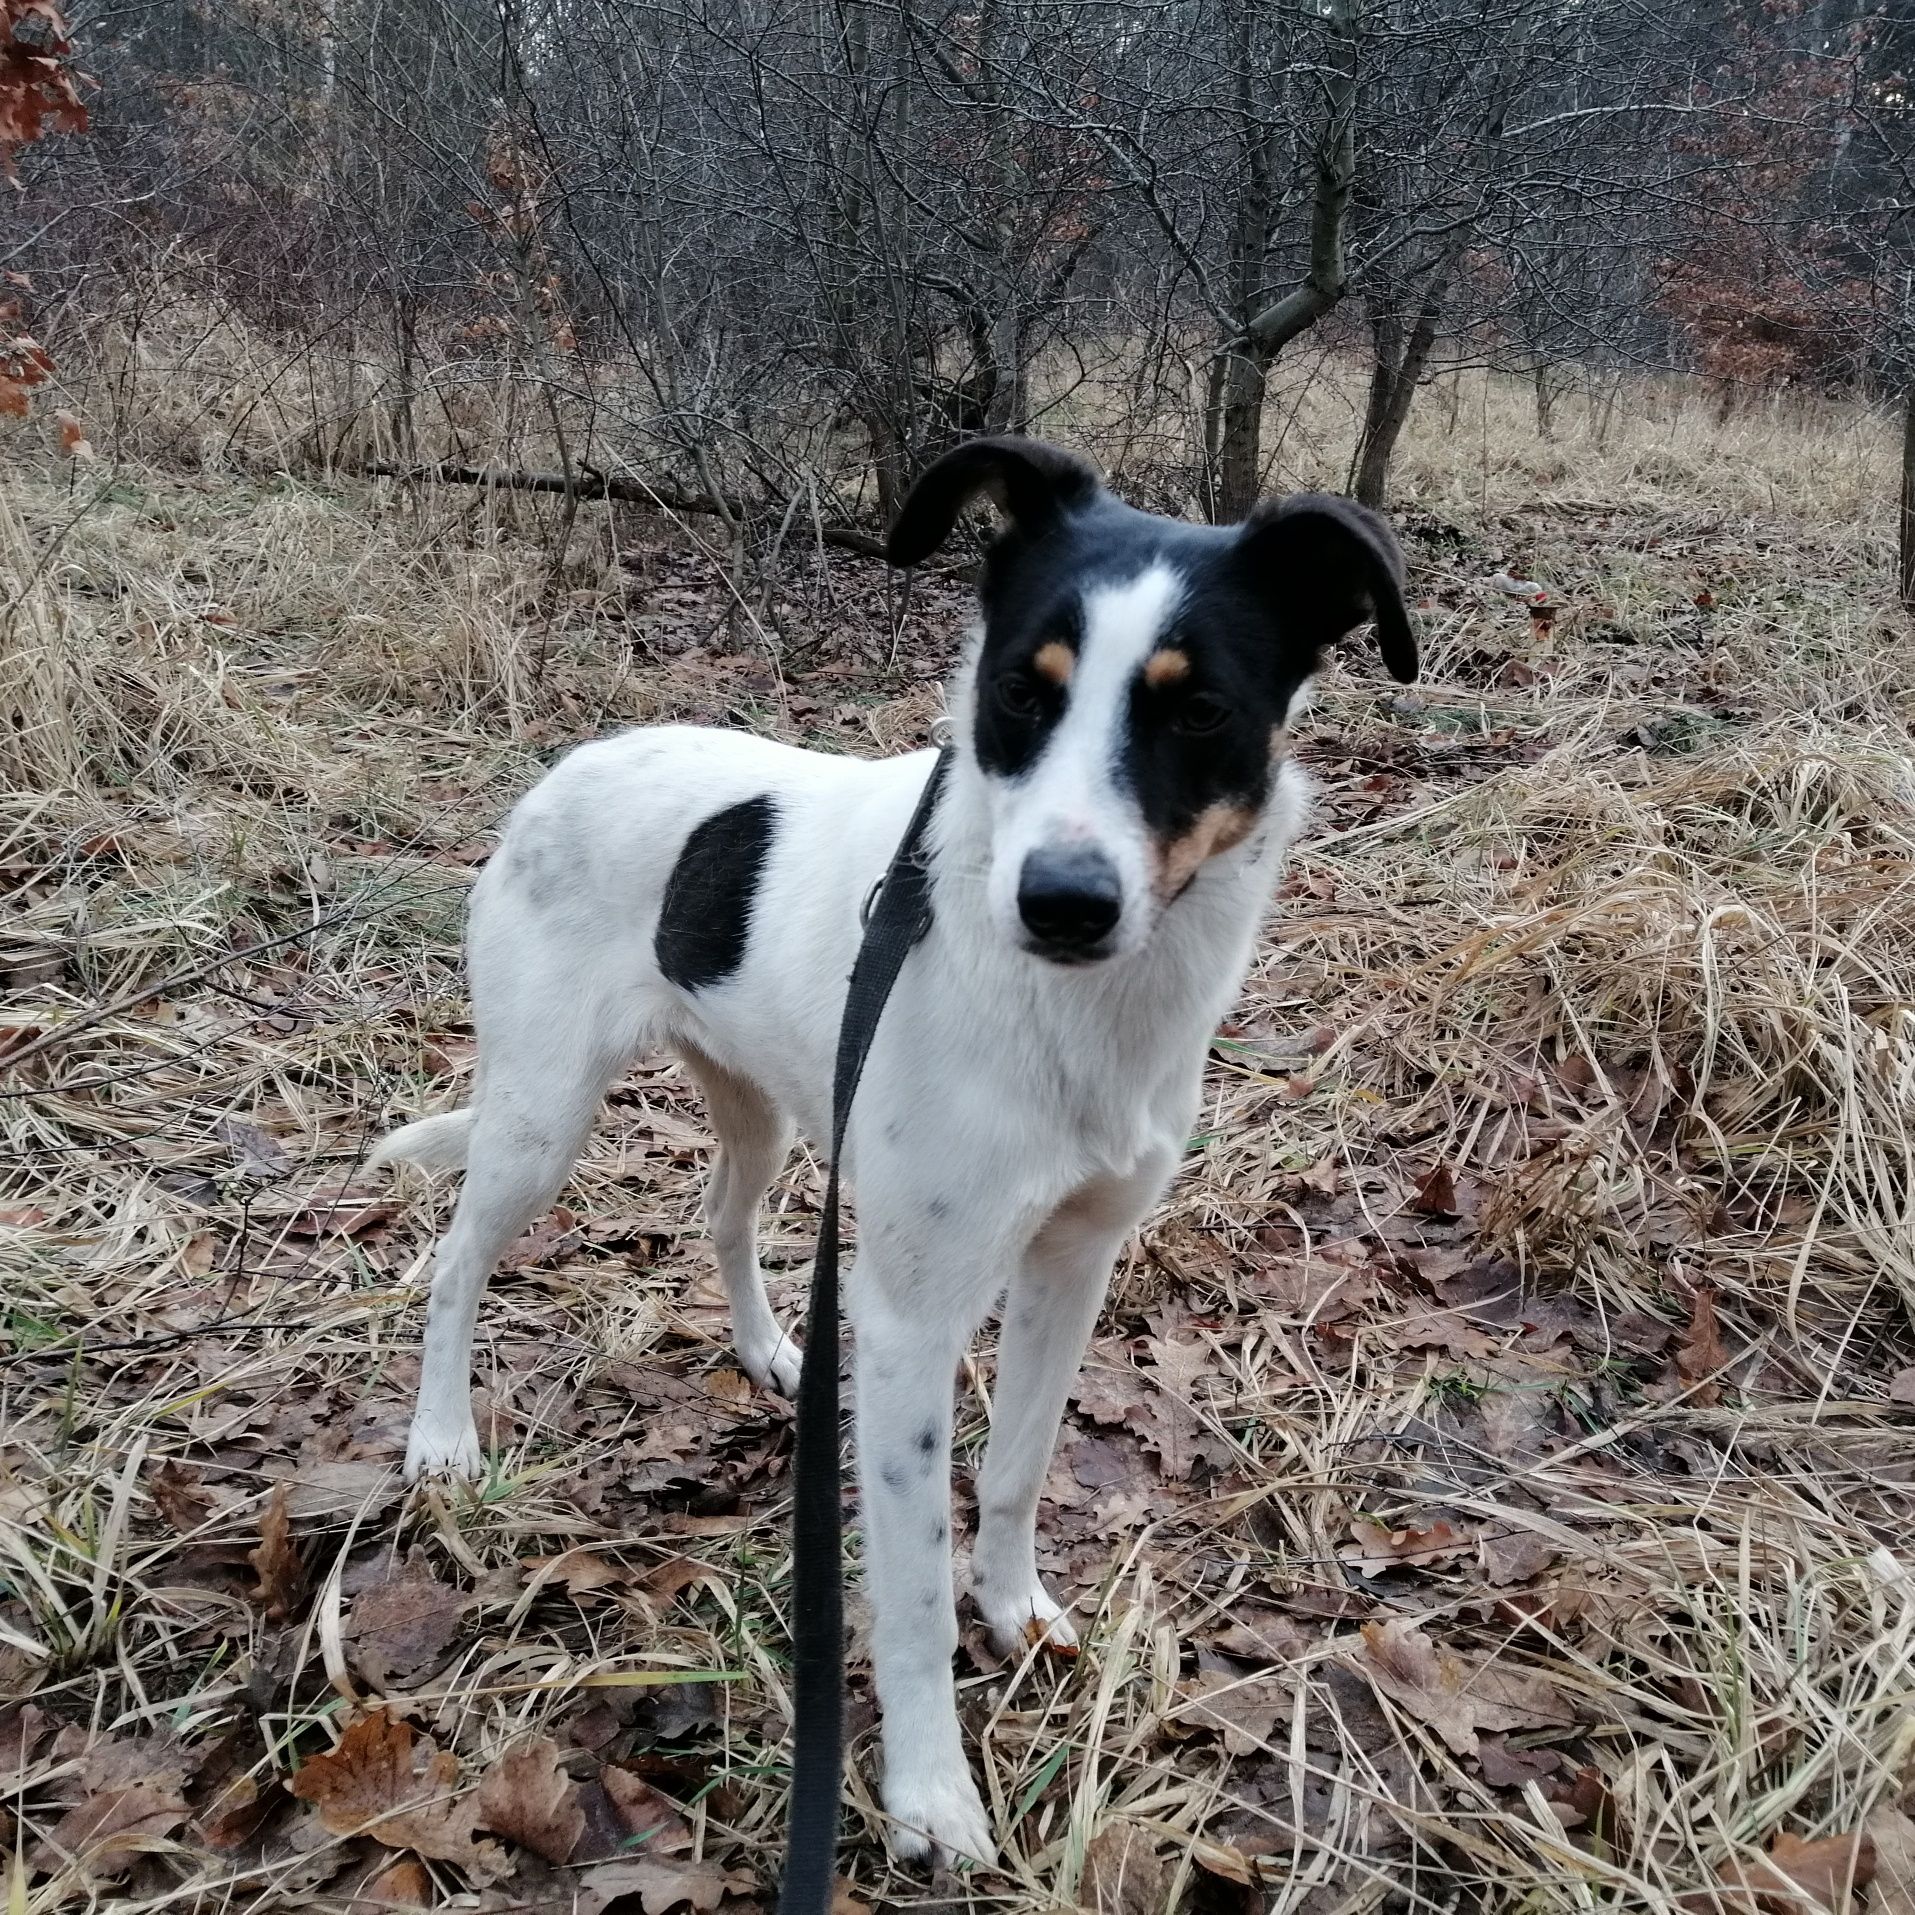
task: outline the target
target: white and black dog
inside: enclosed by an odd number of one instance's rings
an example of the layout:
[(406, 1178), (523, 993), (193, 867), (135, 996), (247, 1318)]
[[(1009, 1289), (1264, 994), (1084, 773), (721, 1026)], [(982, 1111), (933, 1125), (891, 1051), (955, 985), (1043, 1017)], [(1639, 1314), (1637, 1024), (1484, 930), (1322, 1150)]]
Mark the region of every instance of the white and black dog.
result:
[[(1388, 670), (1408, 682), (1417, 667), (1397, 545), (1381, 518), (1338, 497), (1293, 496), (1225, 529), (1178, 522), (1127, 507), (1079, 457), (1021, 437), (964, 444), (926, 470), (889, 535), (893, 563), (916, 564), (944, 543), (968, 502), (989, 491), (1009, 520), (982, 567), (982, 619), (953, 690), (956, 755), (930, 827), (933, 928), (905, 966), (877, 1034), (850, 1122), (844, 1166), (857, 1191), (858, 1244), (846, 1300), (856, 1339), (856, 1440), (875, 1671), (884, 1724), (883, 1794), (899, 1853), (991, 1857), (994, 1836), (962, 1748), (951, 1665), (958, 1638), (949, 1545), (954, 1376), (970, 1337), (1004, 1298), (991, 1435), (979, 1477), (970, 1589), (985, 1623), (1008, 1644), (1073, 1633), (1035, 1568), (1034, 1515), (1063, 1408), (1121, 1245), (1165, 1189), (1192, 1131), (1208, 1039), (1237, 992), (1308, 786), (1288, 752), (1288, 727), (1327, 645), (1373, 617)], [(482, 1471), (468, 1388), (474, 1319), (495, 1260), (567, 1179), (607, 1087), (637, 1052), (674, 1052), (701, 1088), (719, 1146), (705, 1202), (741, 1361), (756, 1379), (793, 1391), (799, 1353), (770, 1311), (756, 1252), (756, 1213), (798, 1130), (827, 1148), (835, 1048), (864, 905), (899, 841), (934, 763), (928, 750), (874, 764), (706, 728), (642, 729), (576, 749), (520, 803), (472, 895), (468, 964), (480, 1053), (473, 1106), (401, 1128), (377, 1157), (467, 1170), (456, 1214), (437, 1254), (407, 1474)]]

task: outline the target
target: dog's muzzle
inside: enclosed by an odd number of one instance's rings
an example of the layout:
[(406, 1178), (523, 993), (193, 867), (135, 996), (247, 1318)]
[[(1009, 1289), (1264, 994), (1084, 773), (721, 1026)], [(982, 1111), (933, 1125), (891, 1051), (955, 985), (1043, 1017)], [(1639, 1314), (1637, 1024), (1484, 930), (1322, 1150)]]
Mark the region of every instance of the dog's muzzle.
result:
[(1058, 962), (1085, 962), (1103, 956), (1122, 914), (1122, 886), (1118, 871), (1107, 855), (1093, 847), (1040, 848), (1027, 855), (1020, 873), (1017, 897), (1018, 912), (1035, 953)]

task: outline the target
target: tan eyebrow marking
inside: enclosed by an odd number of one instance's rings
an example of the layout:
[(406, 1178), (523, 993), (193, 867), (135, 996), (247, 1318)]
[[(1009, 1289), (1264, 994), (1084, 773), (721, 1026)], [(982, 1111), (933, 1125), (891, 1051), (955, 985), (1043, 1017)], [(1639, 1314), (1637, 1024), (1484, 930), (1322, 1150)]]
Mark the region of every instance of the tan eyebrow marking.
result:
[(1147, 660), (1143, 669), (1144, 681), (1154, 690), (1179, 682), (1189, 674), (1190, 664), (1187, 654), (1180, 649), (1167, 648), (1155, 651)]
[(1074, 671), (1075, 654), (1071, 648), (1060, 641), (1052, 640), (1040, 647), (1033, 657), (1032, 666), (1039, 675), (1060, 687), (1068, 684)]

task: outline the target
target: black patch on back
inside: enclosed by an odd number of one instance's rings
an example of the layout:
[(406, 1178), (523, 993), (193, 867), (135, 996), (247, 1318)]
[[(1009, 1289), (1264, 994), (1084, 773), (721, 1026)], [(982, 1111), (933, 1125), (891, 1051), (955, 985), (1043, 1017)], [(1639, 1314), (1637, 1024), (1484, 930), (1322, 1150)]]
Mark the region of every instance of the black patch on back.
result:
[(695, 992), (722, 982), (739, 968), (746, 952), (754, 903), (777, 822), (777, 809), (770, 795), (759, 795), (715, 813), (692, 829), (667, 882), (653, 948), (659, 969), (677, 988)]

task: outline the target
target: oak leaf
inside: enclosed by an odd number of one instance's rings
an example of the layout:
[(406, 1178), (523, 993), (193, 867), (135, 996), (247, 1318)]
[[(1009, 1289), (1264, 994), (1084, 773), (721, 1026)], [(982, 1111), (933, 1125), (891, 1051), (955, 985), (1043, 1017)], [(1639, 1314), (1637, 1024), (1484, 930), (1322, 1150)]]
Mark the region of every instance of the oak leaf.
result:
[(1173, 1712), (1177, 1720), (1220, 1732), (1226, 1752), (1239, 1758), (1270, 1746), (1278, 1719), (1289, 1711), (1289, 1695), (1278, 1678), (1267, 1675), (1240, 1676), (1224, 1670), (1200, 1670)]
[(218, 1508), (216, 1499), (205, 1489), (197, 1472), (168, 1457), (147, 1478), (147, 1488), (162, 1518), (180, 1535), (192, 1535)]
[(690, 1909), (699, 1915), (718, 1908), (727, 1893), (746, 1893), (757, 1886), (752, 1877), (726, 1870), (711, 1862), (679, 1862), (641, 1858), (605, 1862), (586, 1869), (579, 1875), (574, 1915), (601, 1915), (612, 1902), (635, 1896), (645, 1915), (671, 1915), (672, 1911)]
[(1434, 1640), (1411, 1619), (1398, 1617), (1363, 1625), (1355, 1664), (1377, 1691), (1433, 1730), (1455, 1754), (1476, 1754), (1479, 1747), (1479, 1731), (1570, 1727), (1574, 1715), (1565, 1699), (1545, 1678), (1465, 1657)]
[(431, 1878), (423, 1864), (408, 1856), (386, 1867), (367, 1884), (358, 1900), (376, 1907), (429, 1907), (432, 1901)]
[(50, 1829), (33, 1865), (50, 1870), (67, 1860), (77, 1862), (85, 1873), (96, 1876), (123, 1873), (137, 1855), (167, 1837), (187, 1818), (187, 1805), (178, 1790), (161, 1781), (91, 1794)]
[(69, 411), (56, 410), (54, 418), (59, 430), (61, 454), (84, 462), (93, 460), (95, 453), (81, 421)]
[(1098, 1831), (1086, 1846), (1080, 1903), (1098, 1915), (1156, 1915), (1172, 1905), (1170, 1871), (1145, 1832), (1131, 1823), (1110, 1822)]
[(1693, 1292), (1690, 1325), (1676, 1346), (1675, 1361), (1679, 1379), (1690, 1388), (1687, 1400), (1696, 1407), (1711, 1407), (1720, 1400), (1720, 1384), (1710, 1380), (1728, 1363), (1728, 1354), (1722, 1343), (1717, 1322), (1714, 1286), (1702, 1283)]
[(1453, 1219), (1460, 1215), (1453, 1174), (1447, 1165), (1439, 1162), (1419, 1177), (1407, 1207), (1418, 1214), (1439, 1219)]
[(1400, 1567), (1428, 1568), (1454, 1561), (1473, 1548), (1473, 1535), (1442, 1519), (1434, 1520), (1426, 1526), (1408, 1525), (1394, 1529), (1374, 1519), (1360, 1516), (1350, 1526), (1353, 1543), (1338, 1549), (1339, 1559), (1370, 1575)]
[(382, 1710), (373, 1710), (349, 1726), (333, 1751), (307, 1759), (290, 1781), (291, 1793), (314, 1806), (324, 1826), (336, 1836), (368, 1835), (390, 1849), (409, 1849), (423, 1858), (458, 1863), (476, 1883), (498, 1881), (511, 1867), (498, 1844), (474, 1840), (480, 1805), (473, 1796), (453, 1797), (461, 1774), (457, 1758), (414, 1733), (410, 1725)]
[(436, 1666), (458, 1634), (470, 1599), (461, 1591), (426, 1573), (409, 1573), (362, 1591), (353, 1604), (347, 1626), (356, 1664), (369, 1683), (382, 1690), (413, 1681)]
[(259, 1579), (250, 1597), (264, 1607), (269, 1620), (284, 1621), (295, 1613), (304, 1588), (304, 1568), (298, 1551), (292, 1540), (286, 1483), (276, 1483), (259, 1517), (260, 1543), (246, 1557)]
[(1869, 1884), (1876, 1870), (1875, 1845), (1868, 1833), (1858, 1829), (1845, 1835), (1808, 1839), (1779, 1831), (1773, 1838), (1765, 1855), (1729, 1858), (1716, 1871), (1725, 1889), (1714, 1897), (1714, 1905), (1729, 1915), (1834, 1915), (1853, 1906), (1855, 1892)]
[(549, 1738), (538, 1737), (514, 1747), (491, 1766), (481, 1780), (477, 1801), (477, 1823), (558, 1865), (568, 1861), (586, 1828), (586, 1819), (575, 1782), (560, 1768), (557, 1747)]

